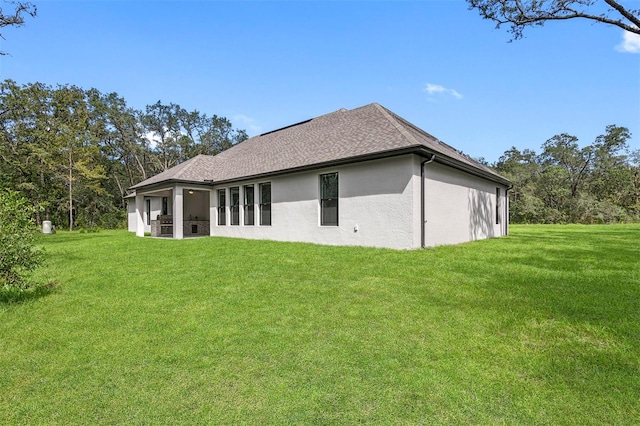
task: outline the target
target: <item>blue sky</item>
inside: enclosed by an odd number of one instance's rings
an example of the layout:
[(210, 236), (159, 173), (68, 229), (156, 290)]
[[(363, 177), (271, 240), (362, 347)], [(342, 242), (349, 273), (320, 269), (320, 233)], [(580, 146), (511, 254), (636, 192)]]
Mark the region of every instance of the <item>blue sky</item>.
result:
[(525, 31), (525, 39), (509, 43), (509, 34), (469, 9), (463, 0), (417, 1), (275, 1), (66, 1), (32, 0), (38, 6), (38, 16), (19, 29), (6, 29), (0, 48), (12, 55), (0, 58), (0, 77), (23, 83), (71, 84), (120, 94), (135, 109), (158, 101), (179, 103), (184, 108), (227, 117), (235, 126), (255, 135), (340, 109), (377, 102), (468, 155), (494, 161), (509, 147), (538, 149), (550, 137), (564, 132), (578, 136), (582, 145), (590, 144), (610, 123), (628, 127), (632, 133), (631, 148), (640, 149), (640, 54), (622, 50), (623, 30), (579, 20), (554, 23)]

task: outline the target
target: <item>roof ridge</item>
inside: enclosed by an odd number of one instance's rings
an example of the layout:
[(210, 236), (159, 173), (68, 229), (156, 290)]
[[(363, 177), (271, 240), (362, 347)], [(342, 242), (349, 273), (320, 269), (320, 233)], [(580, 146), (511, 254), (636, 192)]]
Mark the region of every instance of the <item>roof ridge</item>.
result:
[[(404, 123), (420, 133), (432, 138), (436, 144), (441, 145), (449, 149), (454, 152), (463, 157), (468, 161), (472, 162), (477, 168), (487, 169), (488, 167), (466, 153), (456, 148), (437, 138), (403, 118), (396, 115), (393, 112), (389, 111), (390, 114), (396, 116), (397, 120)], [(493, 173), (493, 170), (489, 168)]]
[(441, 140), (429, 133), (412, 123), (402, 117), (399, 116), (391, 111), (388, 111), (395, 119), (402, 123), (403, 123), (419, 133), (424, 135), (432, 139), (433, 139), (434, 142), (439, 143), (443, 143)]
[(375, 107), (399, 132), (411, 145), (422, 145), (419, 141), (405, 129), (393, 114), (381, 105), (376, 102), (370, 104)]

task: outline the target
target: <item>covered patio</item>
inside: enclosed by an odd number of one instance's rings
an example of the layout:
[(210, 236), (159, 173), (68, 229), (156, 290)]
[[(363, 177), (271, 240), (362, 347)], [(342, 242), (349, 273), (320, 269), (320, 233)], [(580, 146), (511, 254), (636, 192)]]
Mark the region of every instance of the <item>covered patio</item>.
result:
[(143, 238), (147, 232), (153, 237), (180, 239), (185, 238), (210, 235), (210, 211), (213, 198), (210, 187), (206, 186), (173, 184), (175, 185), (152, 188), (137, 189), (134, 197), (129, 198), (135, 198), (135, 209), (129, 209), (130, 213), (135, 214), (136, 224), (136, 235)]

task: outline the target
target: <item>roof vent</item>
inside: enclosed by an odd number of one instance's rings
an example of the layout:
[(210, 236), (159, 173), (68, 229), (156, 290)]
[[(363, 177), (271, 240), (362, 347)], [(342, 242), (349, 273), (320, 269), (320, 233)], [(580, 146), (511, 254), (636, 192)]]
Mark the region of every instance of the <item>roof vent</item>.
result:
[(349, 111), (345, 108), (342, 108), (338, 111), (341, 112), (346, 112)]

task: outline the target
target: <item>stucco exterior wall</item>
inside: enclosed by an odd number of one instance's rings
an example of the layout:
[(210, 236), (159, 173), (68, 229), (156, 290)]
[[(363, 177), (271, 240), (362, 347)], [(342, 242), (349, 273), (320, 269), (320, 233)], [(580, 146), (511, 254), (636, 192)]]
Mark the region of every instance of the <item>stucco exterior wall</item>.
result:
[[(437, 163), (431, 163), (424, 166), (425, 183), (424, 187), (425, 195), (425, 247), (459, 243), (504, 235), (506, 231), (506, 187), (501, 185)], [(499, 215), (498, 221), (496, 225), (496, 188), (500, 188)]]
[[(145, 212), (143, 216), (144, 220), (144, 232), (150, 233), (151, 229), (150, 220), (156, 220), (157, 216), (161, 214), (162, 204), (162, 197), (145, 197)], [(150, 200), (151, 211), (150, 213), (150, 217), (148, 220), (147, 217), (146, 206), (147, 200)]]
[[(180, 237), (191, 234), (190, 220), (208, 221), (209, 226), (199, 222), (198, 234), (255, 239), (308, 242), (331, 245), (356, 245), (402, 249), (421, 248), (423, 240), (426, 247), (451, 244), (507, 235), (508, 205), (505, 186), (435, 162), (424, 165), (424, 182), (421, 181), (421, 164), (425, 159), (412, 154), (401, 156), (273, 177), (269, 179), (249, 180), (207, 188), (179, 188), (182, 194), (183, 218)], [(339, 177), (339, 226), (320, 226), (320, 174), (337, 172)], [(165, 191), (159, 196), (143, 196), (142, 203), (144, 232), (151, 232), (151, 227), (147, 224), (146, 201), (151, 200), (151, 220), (155, 219), (162, 211), (162, 196), (168, 196), (168, 214), (174, 214), (172, 193)], [(271, 182), (271, 226), (260, 226), (260, 183)], [(244, 225), (243, 193), (245, 185), (254, 185), (254, 197), (255, 225)], [(230, 225), (230, 187), (238, 187), (240, 194), (240, 225)], [(218, 189), (226, 190), (225, 225), (218, 225)], [(135, 198), (128, 201), (128, 230), (135, 233), (137, 220)], [(497, 209), (498, 219), (496, 224), (496, 188), (500, 188), (500, 196)], [(422, 189), (424, 196), (424, 238), (421, 193)]]
[[(161, 213), (162, 205), (162, 197), (144, 197), (143, 206), (143, 215), (144, 232), (151, 233), (151, 228), (150, 221), (155, 219)], [(127, 210), (128, 232), (136, 232), (137, 224), (135, 198), (130, 198), (127, 202)], [(150, 200), (151, 209), (150, 214), (147, 211), (147, 200)], [(146, 219), (149, 214), (149, 220)]]
[[(356, 245), (404, 249), (420, 247), (419, 234), (416, 246), (413, 214), (415, 209), (415, 162), (413, 154), (403, 156), (275, 177), (268, 180), (244, 181), (240, 183), (214, 187), (213, 198), (211, 205), (211, 235), (220, 236), (308, 242), (331, 245)], [(240, 200), (243, 200), (243, 186), (247, 184), (255, 184), (256, 220), (254, 226), (244, 226), (242, 205), (240, 209), (240, 225), (230, 226), (230, 214), (228, 206), (225, 210), (227, 225), (217, 226), (217, 190), (224, 188), (227, 192), (227, 206), (230, 200), (229, 187), (240, 186)], [(319, 175), (333, 172), (339, 172), (339, 206), (338, 210), (339, 226), (320, 226), (320, 194)], [(260, 182), (271, 182), (272, 226), (259, 226), (259, 186)]]
[(128, 231), (131, 232), (136, 232), (136, 213), (135, 198), (131, 198), (127, 199), (127, 213)]

